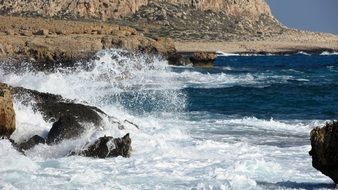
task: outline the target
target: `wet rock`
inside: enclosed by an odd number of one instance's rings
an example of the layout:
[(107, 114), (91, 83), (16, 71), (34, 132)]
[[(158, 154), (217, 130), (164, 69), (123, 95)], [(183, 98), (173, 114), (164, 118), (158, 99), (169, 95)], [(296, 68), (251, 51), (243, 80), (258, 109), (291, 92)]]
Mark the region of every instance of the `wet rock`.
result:
[(312, 163), (313, 167), (320, 171), (325, 175), (329, 177), (338, 185), (338, 121), (333, 121), (335, 122), (328, 123), (322, 128), (318, 127), (314, 128), (311, 132), (310, 137), (311, 135), (311, 144), (312, 148), (309, 153), (312, 157)]
[(190, 60), (189, 56), (187, 56), (183, 54), (176, 53), (176, 54), (171, 55), (166, 59), (168, 59), (168, 63), (171, 65), (176, 65), (183, 66), (192, 64), (192, 62)]
[(52, 119), (58, 119), (64, 116), (71, 118), (75, 118), (76, 122), (81, 123), (87, 123), (98, 126), (102, 123), (102, 118), (99, 114), (106, 115), (103, 111), (95, 107), (82, 104), (75, 103), (70, 100), (64, 99), (61, 96), (48, 93), (43, 93), (33, 90), (31, 90), (19, 87), (15, 87), (11, 89), (16, 96), (23, 97), (27, 96), (32, 97), (35, 102), (33, 105), (36, 110), (42, 113), (43, 116), (46, 121), (50, 121)]
[(84, 132), (85, 128), (77, 122), (75, 117), (73, 116), (67, 115), (65, 116), (61, 116), (58, 121), (55, 122), (50, 130), (48, 134), (47, 140), (47, 144), (56, 144), (60, 142), (65, 139), (69, 139), (74, 138), (79, 136)]
[(110, 136), (105, 136), (100, 138), (91, 145), (85, 150), (83, 150), (80, 154), (80, 155), (88, 157), (96, 157), (100, 158), (115, 157), (120, 156), (125, 157), (129, 157), (130, 155), (130, 151), (132, 150), (131, 145), (131, 140), (129, 134), (126, 134), (124, 137), (120, 138), (114, 138)]
[(201, 67), (211, 67), (213, 66), (213, 62), (216, 60), (217, 56), (218, 55), (214, 52), (182, 52), (174, 54), (173, 54), (168, 57), (169, 64), (176, 65), (186, 65), (193, 64), (194, 66)]
[[(56, 144), (60, 142), (65, 139), (70, 139), (78, 137), (85, 131), (85, 125), (89, 126), (98, 127), (102, 126), (103, 117), (107, 117), (111, 124), (115, 124), (119, 129), (123, 129), (124, 125), (118, 119), (108, 115), (101, 110), (99, 108), (82, 104), (72, 102), (71, 100), (63, 99), (61, 96), (47, 93), (43, 93), (33, 90), (26, 89), (21, 87), (14, 87), (10, 89), (18, 98), (23, 99), (22, 103), (25, 104), (26, 103), (31, 104), (33, 101), (33, 108), (41, 113), (45, 121), (49, 122), (54, 120), (58, 120), (52, 124), (53, 125), (48, 134), (47, 140), (47, 144)], [(128, 123), (132, 125), (136, 125), (128, 121)]]
[(217, 57), (217, 56), (216, 52), (196, 52), (195, 54), (194, 52), (190, 59), (194, 66), (212, 66), (213, 64), (213, 63)]
[(43, 144), (47, 143), (45, 142), (47, 141), (43, 138), (37, 135), (34, 136), (27, 141), (23, 143), (14, 145), (21, 151), (27, 150), (32, 148), (37, 145), (42, 143)]
[(15, 118), (15, 113), (13, 107), (12, 95), (10, 90), (8, 86), (6, 84), (0, 83), (0, 136), (10, 137), (10, 135), (14, 132), (16, 127)]

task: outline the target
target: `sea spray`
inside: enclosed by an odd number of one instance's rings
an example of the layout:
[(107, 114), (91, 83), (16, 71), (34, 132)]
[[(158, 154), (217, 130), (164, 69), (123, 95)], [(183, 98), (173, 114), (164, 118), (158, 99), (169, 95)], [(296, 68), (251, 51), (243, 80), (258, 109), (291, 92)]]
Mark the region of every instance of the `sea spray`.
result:
[[(168, 189), (250, 189), (327, 188), (331, 181), (311, 167), (311, 159), (308, 155), (309, 147), (308, 132), (315, 126), (324, 122), (335, 114), (337, 91), (333, 90), (337, 81), (336, 74), (332, 69), (337, 67), (336, 60), (325, 61), (333, 58), (329, 56), (312, 57), (311, 68), (307, 63), (300, 63), (299, 55), (287, 59), (298, 63), (279, 64), (280, 57), (271, 56), (255, 58), (269, 60), (265, 62), (241, 62), (241, 59), (252, 60), (247, 57), (233, 59), (228, 57), (232, 62), (225, 62), (212, 68), (172, 67), (159, 57), (128, 53), (122, 50), (108, 50), (97, 53), (97, 58), (87, 62), (80, 62), (72, 66), (57, 67), (43, 72), (30, 63), (18, 70), (10, 72), (11, 67), (0, 64), (0, 81), (13, 85), (61, 95), (78, 102), (99, 107), (109, 114), (121, 120), (127, 119), (138, 125), (139, 129), (130, 125), (123, 131), (107, 123), (97, 129), (90, 128), (79, 138), (65, 141), (55, 146), (39, 145), (27, 151), (25, 156), (15, 151), (7, 140), (0, 140), (1, 153), (0, 162), (0, 187), (8, 188), (27, 189), (37, 188), (42, 189)], [(133, 150), (130, 158), (95, 159), (78, 156), (66, 156), (72, 150), (77, 150), (101, 136), (106, 135), (120, 137), (130, 132)], [(41, 114), (33, 110), (29, 103), (29, 97), (21, 99), (16, 96), (15, 109), (19, 115), (18, 120), (19, 130), (14, 137), (19, 140), (26, 139), (30, 134), (37, 133), (43, 135), (51, 126), (51, 121), (44, 121)], [(14, 160), (21, 163), (14, 166)]]
[[(75, 99), (80, 102), (84, 102), (98, 106), (102, 106), (114, 104), (118, 107), (124, 107), (130, 110), (142, 112), (147, 111), (174, 111), (183, 110), (185, 106), (185, 99), (184, 94), (172, 87), (175, 81), (171, 79), (171, 73), (166, 61), (159, 57), (155, 56), (148, 56), (141, 54), (135, 54), (122, 50), (105, 50), (97, 53), (96, 59), (88, 62), (80, 62), (75, 64), (74, 67), (55, 67), (52, 72), (44, 71), (37, 71), (32, 64), (23, 63), (21, 71), (9, 72), (2, 68), (0, 70), (4, 77), (3, 81), (14, 86), (23, 86), (30, 89), (62, 95), (64, 98)], [(164, 91), (161, 89), (168, 89)]]

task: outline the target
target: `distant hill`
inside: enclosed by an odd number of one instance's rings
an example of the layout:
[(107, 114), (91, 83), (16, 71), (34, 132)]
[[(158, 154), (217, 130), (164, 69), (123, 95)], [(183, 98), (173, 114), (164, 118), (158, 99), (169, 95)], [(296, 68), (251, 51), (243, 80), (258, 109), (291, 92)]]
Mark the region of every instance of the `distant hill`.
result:
[(149, 0), (65, 0), (33, 0), (29, 1), (23, 0), (2, 0), (0, 3), (0, 9), (1, 13), (6, 15), (27, 16), (37, 16), (50, 18), (73, 19), (91, 19), (108, 20), (116, 22), (120, 24), (132, 26), (152, 36), (170, 36), (175, 38), (190, 39), (222, 39), (229, 40), (243, 36), (256, 37), (270, 35), (282, 32), (283, 28), (277, 20), (272, 15), (269, 6), (264, 0)]

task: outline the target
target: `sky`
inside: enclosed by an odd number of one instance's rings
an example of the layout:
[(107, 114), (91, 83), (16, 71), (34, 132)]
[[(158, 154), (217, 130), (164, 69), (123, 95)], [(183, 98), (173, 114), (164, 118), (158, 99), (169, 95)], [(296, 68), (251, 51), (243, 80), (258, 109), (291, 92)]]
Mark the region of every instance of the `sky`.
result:
[(333, 33), (338, 35), (338, 0), (266, 0), (270, 6), (271, 9), (274, 16), (285, 25), (288, 27), (293, 28), (301, 29), (311, 31), (322, 32), (326, 32)]

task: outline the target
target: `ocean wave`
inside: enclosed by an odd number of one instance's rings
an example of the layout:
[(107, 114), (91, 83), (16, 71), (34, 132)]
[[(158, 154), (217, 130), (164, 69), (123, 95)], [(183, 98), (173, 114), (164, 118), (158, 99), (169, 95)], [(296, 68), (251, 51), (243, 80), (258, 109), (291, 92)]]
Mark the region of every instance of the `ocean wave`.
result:
[[(253, 117), (234, 117), (200, 112), (194, 115), (184, 109), (188, 101), (182, 89), (188, 87), (213, 88), (236, 85), (251, 85), (256, 87), (273, 83), (283, 83), (295, 77), (286, 75), (251, 74), (246, 73), (237, 75), (226, 73), (204, 73), (197, 71), (186, 70), (181, 72), (175, 72), (161, 58), (138, 55), (126, 55), (122, 49), (98, 52), (98, 59), (88, 63), (80, 63), (74, 68), (57, 68), (52, 72), (47, 71), (43, 72), (34, 70), (29, 66), (19, 72), (8, 72), (0, 65), (0, 80), (15, 86), (21, 86), (45, 92), (60, 94), (66, 98), (74, 99), (79, 102), (87, 102), (122, 120), (127, 119), (138, 124), (139, 128), (129, 127), (122, 131), (106, 122), (98, 129), (88, 126), (86, 131), (80, 138), (64, 141), (57, 145), (51, 146), (40, 144), (25, 152), (27, 157), (17, 152), (7, 140), (0, 140), (0, 187), (11, 188), (13, 183), (17, 189), (37, 189), (36, 183), (42, 189), (53, 189), (57, 188), (70, 189), (109, 189), (113, 187), (125, 189), (265, 189), (257, 181), (277, 183), (281, 180), (311, 181), (325, 181), (326, 179), (313, 169), (308, 154), (309, 145), (297, 144), (292, 147), (280, 147), (261, 142), (282, 138), (288, 141), (292, 138), (301, 141), (308, 138), (309, 130), (325, 122), (313, 120), (307, 121), (270, 119), (266, 120)], [(71, 151), (81, 149), (86, 143), (105, 135), (120, 137), (130, 132), (133, 150), (131, 158), (94, 159), (77, 156), (65, 156)], [(51, 122), (44, 121), (42, 115), (33, 109), (31, 100), (15, 97), (14, 106), (17, 116), (17, 130), (12, 137), (18, 141), (23, 141), (35, 133), (46, 137), (46, 133), (51, 127)], [(143, 108), (155, 103), (153, 111), (140, 114), (131, 112), (139, 105)], [(289, 167), (292, 162), (295, 166)]]
[(20, 71), (12, 72), (8, 72), (6, 66), (0, 67), (0, 74), (2, 74), (0, 81), (7, 83), (13, 86), (19, 86), (39, 91), (62, 95), (64, 98), (75, 99), (80, 102), (85, 102), (99, 106), (103, 106), (112, 101), (123, 106), (127, 104), (131, 107), (136, 106), (141, 107), (146, 104), (150, 104), (151, 109), (156, 110), (164, 109), (167, 110), (173, 110), (184, 109), (185, 103), (185, 96), (177, 87), (176, 80), (171, 80), (174, 74), (168, 67), (167, 62), (156, 56), (149, 56), (141, 54), (131, 54), (123, 50), (118, 50), (114, 49), (101, 51), (97, 53), (98, 59), (88, 62), (82, 63), (78, 63), (73, 67), (67, 67), (55, 68), (52, 72), (46, 71), (36, 71), (32, 65), (26, 64)]
[(312, 54), (302, 51), (300, 51), (295, 54), (302, 55), (310, 56)]
[(231, 53), (227, 53), (220, 51), (216, 51), (217, 56), (240, 56), (240, 54)]
[[(221, 57), (238, 56), (280, 56), (280, 54), (274, 53), (254, 54), (256, 53), (242, 53), (238, 54), (234, 53), (225, 53), (221, 51), (216, 51), (216, 54)], [(309, 56), (313, 55), (317, 55), (319, 54), (317, 53), (310, 53), (302, 51), (300, 51), (293, 53), (293, 54), (300, 55)], [(324, 51), (318, 55), (325, 55), (327, 56), (334, 55), (338, 55), (338, 52), (333, 52)], [(292, 55), (292, 53), (291, 54), (287, 53), (288, 54), (283, 54), (283, 56), (288, 56)]]
[(338, 52), (331, 52), (325, 51), (320, 54), (321, 55), (327, 56), (334, 55), (338, 55)]
[[(73, 67), (67, 67), (55, 68), (53, 72), (40, 71), (36, 71), (33, 66), (25, 63), (20, 69), (12, 72), (6, 72), (6, 65), (0, 66), (0, 72), (3, 76), (0, 80), (14, 86), (20, 86), (44, 92), (59, 94), (67, 98), (80, 100), (92, 103), (98, 103), (91, 101), (96, 100), (100, 101), (108, 96), (117, 98), (123, 94), (128, 93), (132, 93), (135, 98), (134, 102), (140, 101), (141, 97), (149, 96), (159, 100), (168, 100), (168, 102), (175, 102), (173, 107), (179, 107), (184, 97), (180, 90), (187, 87), (208, 88), (213, 88), (230, 87), (236, 85), (241, 85), (245, 86), (250, 85), (259, 87), (273, 83), (284, 83), (293, 76), (270, 76), (263, 73), (226, 73), (234, 69), (230, 67), (221, 67), (223, 72), (213, 73), (203, 73), (199, 71), (191, 70), (191, 67), (187, 67), (183, 72), (177, 72), (173, 66), (168, 66), (167, 62), (158, 57), (135, 54), (127, 54), (122, 50), (113, 50), (100, 51), (97, 55), (98, 59), (90, 62), (82, 63), (78, 63)], [(185, 67), (179, 67), (180, 71)], [(78, 94), (82, 94), (80, 98)], [(180, 98), (181, 102), (177, 102)], [(86, 91), (86, 93), (81, 92)]]
[(222, 120), (216, 121), (216, 124), (233, 125), (239, 125), (247, 127), (253, 127), (259, 129), (271, 130), (278, 131), (285, 131), (285, 130), (294, 132), (307, 133), (313, 128), (323, 123), (324, 122), (320, 120), (308, 121), (307, 120), (305, 124), (304, 121), (299, 121), (295, 120), (291, 121), (284, 121), (274, 120), (273, 118), (269, 119), (271, 120), (259, 119), (255, 117), (245, 117), (241, 119), (236, 119)]

